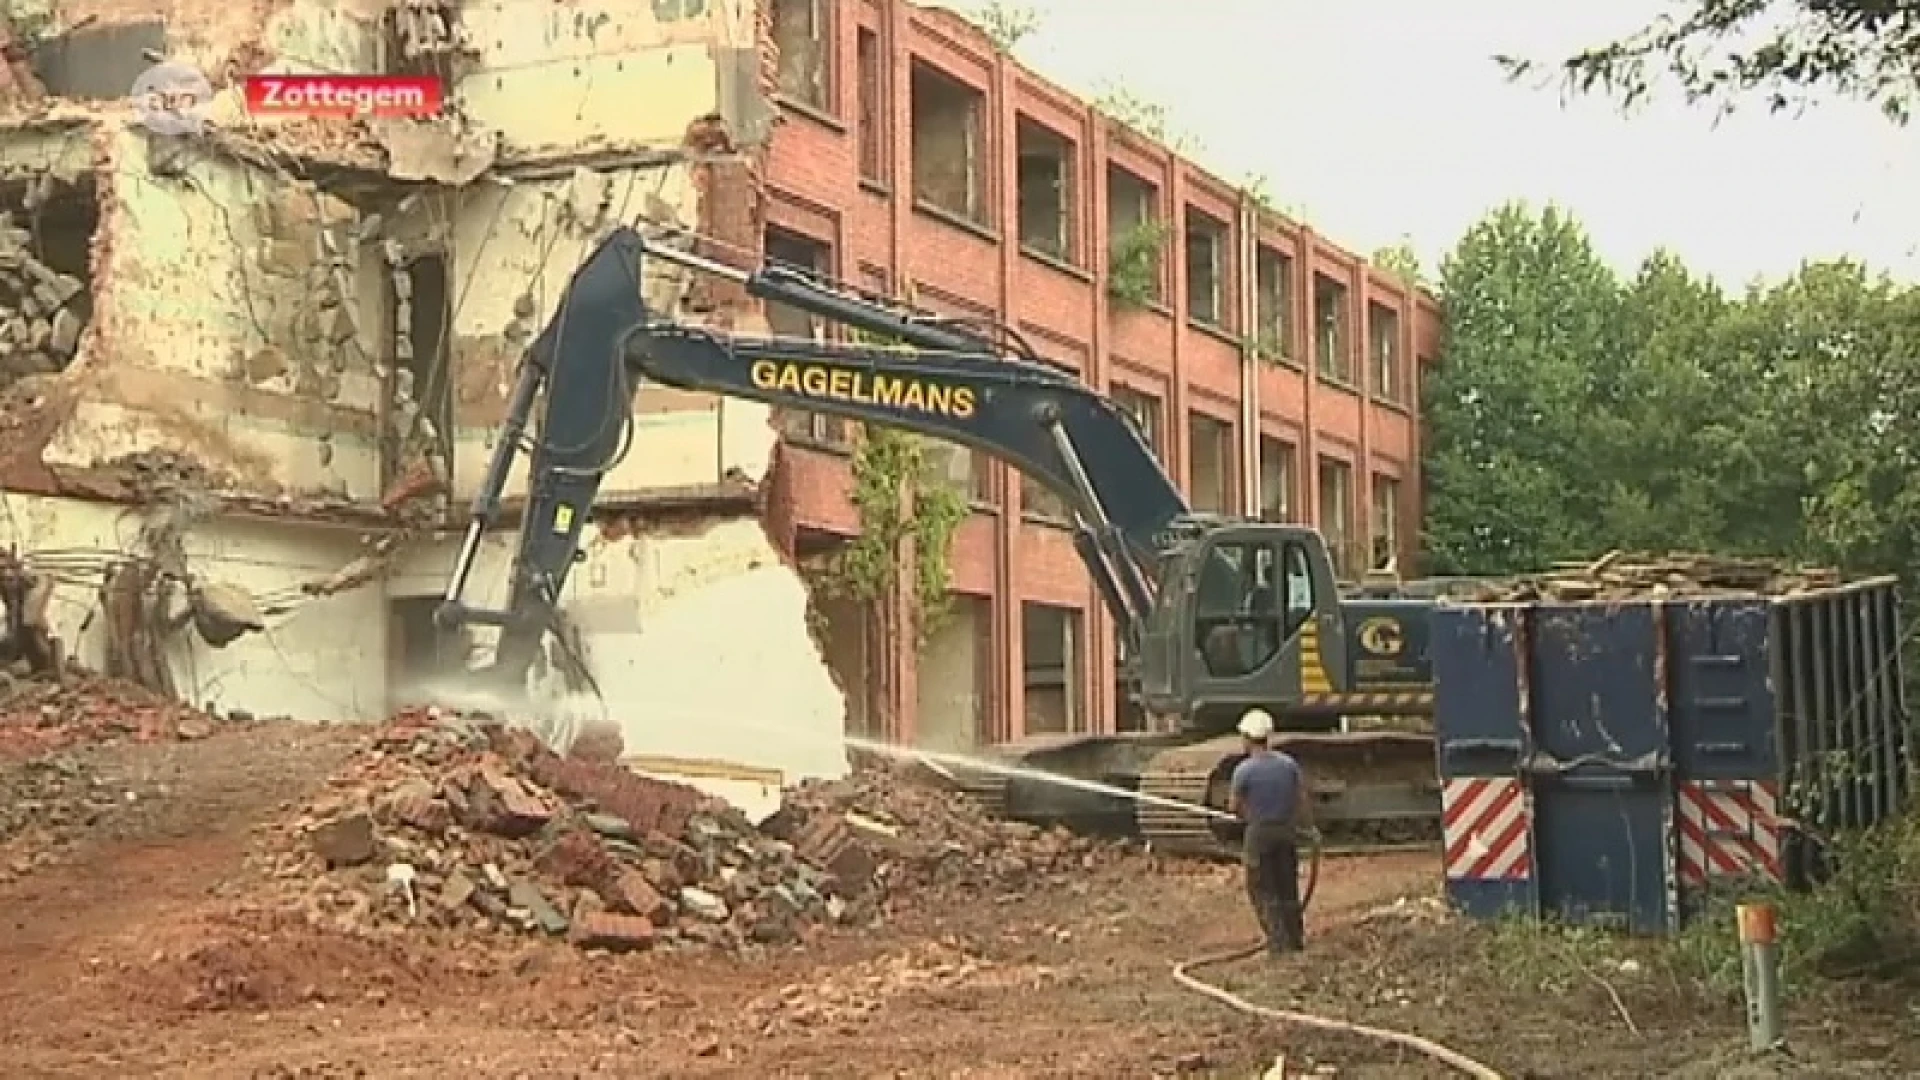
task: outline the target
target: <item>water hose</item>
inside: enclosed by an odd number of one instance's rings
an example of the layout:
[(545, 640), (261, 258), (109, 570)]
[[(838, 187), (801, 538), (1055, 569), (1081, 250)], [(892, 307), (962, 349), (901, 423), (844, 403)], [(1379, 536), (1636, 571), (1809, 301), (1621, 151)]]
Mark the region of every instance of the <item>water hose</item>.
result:
[[(1477, 1080), (1506, 1080), (1499, 1072), (1441, 1044), (1408, 1033), (1367, 1026), (1296, 1011), (1259, 1005), (1193, 975), (1193, 971), (1246, 959), (1264, 951), (1264, 942), (1176, 963), (1171, 976), (1183, 988), (1209, 998), (1239, 1012), (1303, 1028), (1359, 1037), (1407, 1050), (1443, 1064)], [(1310, 904), (1319, 882), (1323, 846), (1316, 834), (1311, 837), (1306, 879), (1301, 892), (1302, 911)]]

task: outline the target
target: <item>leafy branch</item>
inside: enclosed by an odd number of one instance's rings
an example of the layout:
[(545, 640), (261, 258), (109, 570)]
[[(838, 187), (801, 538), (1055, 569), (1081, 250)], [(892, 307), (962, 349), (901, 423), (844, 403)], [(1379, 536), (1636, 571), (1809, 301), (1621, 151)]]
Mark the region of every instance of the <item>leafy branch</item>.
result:
[(1167, 107), (1142, 95), (1130, 88), (1115, 84), (1106, 84), (1098, 92), (1091, 103), (1094, 110), (1110, 120), (1162, 144), (1177, 153), (1191, 155), (1203, 149), (1200, 140), (1190, 132), (1176, 128)]
[(1112, 299), (1127, 307), (1146, 308), (1161, 300), (1162, 254), (1170, 230), (1164, 221), (1143, 220), (1111, 236), (1109, 242), (1108, 293)]
[(985, 33), (999, 51), (1012, 54), (1020, 43), (1039, 30), (1042, 20), (1035, 8), (1028, 4), (1010, 3), (1003, 0), (991, 0), (986, 3), (971, 6), (968, 11), (968, 18)]
[(1920, 5), (1909, 0), (1692, 0), (1679, 15), (1665, 15), (1620, 38), (1548, 63), (1510, 55), (1494, 58), (1512, 80), (1544, 77), (1571, 94), (1604, 96), (1630, 107), (1648, 101), (1662, 84), (1677, 88), (1689, 102), (1712, 102), (1726, 112), (1742, 99), (1758, 96), (1772, 112), (1789, 109), (1819, 94), (1869, 101), (1895, 122), (1905, 123), (1920, 83)]
[[(949, 587), (953, 546), (958, 529), (972, 511), (967, 498), (939, 470), (923, 438), (890, 426), (865, 422), (850, 462), (853, 482), (850, 498), (860, 522), (860, 532), (836, 555), (833, 576), (841, 592), (869, 603), (883, 600), (898, 583), (903, 542), (911, 541), (914, 551), (914, 618), (918, 636), (923, 640), (942, 624), (950, 609)], [(867, 345), (891, 344), (881, 336), (854, 331), (851, 337)]]

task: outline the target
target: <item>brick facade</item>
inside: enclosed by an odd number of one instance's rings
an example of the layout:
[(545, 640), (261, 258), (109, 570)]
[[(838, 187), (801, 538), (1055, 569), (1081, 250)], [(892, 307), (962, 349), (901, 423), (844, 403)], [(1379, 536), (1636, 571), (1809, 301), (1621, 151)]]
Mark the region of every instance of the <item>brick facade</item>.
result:
[[(1089, 110), (1088, 105), (997, 51), (982, 34), (949, 12), (892, 0), (813, 0), (825, 22), (820, 49), (826, 72), (814, 106), (786, 98), (766, 166), (768, 226), (826, 247), (826, 270), (864, 288), (894, 289), (911, 280), (920, 306), (945, 313), (996, 316), (1018, 329), (1045, 356), (1105, 392), (1145, 393), (1158, 401), (1158, 448), (1169, 473), (1186, 488), (1192, 461), (1188, 417), (1201, 414), (1230, 426), (1225, 508), (1255, 517), (1276, 501), (1261, 492), (1261, 435), (1292, 444), (1294, 461), (1286, 517), (1323, 527), (1319, 462), (1343, 462), (1350, 470), (1347, 543), (1355, 560), (1386, 518), (1375, 506), (1376, 477), (1396, 480), (1397, 557), (1402, 570), (1413, 567), (1418, 519), (1418, 370), (1439, 348), (1438, 313), (1433, 301), (1299, 224), (1262, 209), (1234, 186)], [(1111, 623), (1064, 529), (1028, 513), (1018, 475), (989, 462), (976, 512), (957, 540), (952, 579), (954, 590), (992, 598), (994, 664), (983, 730), (1001, 741), (1023, 735), (1022, 601), (1080, 609), (1085, 635), (1078, 659), (1082, 727), (1108, 730), (1117, 711), (1113, 681), (1114, 647)], [(977, 198), (972, 216), (936, 209), (915, 188), (912, 79), (915, 68), (976, 94), (977, 138), (967, 161)], [(1153, 187), (1152, 214), (1169, 228), (1160, 258), (1162, 303), (1141, 308), (1113, 300), (1108, 289), (1110, 165)], [(793, 439), (783, 449), (783, 493), (799, 529), (843, 535), (855, 530), (845, 453)], [(1049, 253), (1021, 243), (1019, 132), (1041, 132), (1066, 143), (1065, 225)], [(1224, 227), (1211, 320), (1189, 308), (1184, 224), (1190, 211)], [(1354, 375), (1343, 383), (1322, 376), (1314, 286), (1316, 276), (1345, 289), (1341, 361)], [(1284, 330), (1274, 331), (1275, 304), (1256, 301), (1258, 250), (1287, 259)], [(1376, 347), (1386, 349), (1400, 386), (1384, 386)], [(1286, 361), (1256, 357), (1256, 343), (1283, 347)], [(912, 738), (913, 717), (894, 717), (895, 738)]]

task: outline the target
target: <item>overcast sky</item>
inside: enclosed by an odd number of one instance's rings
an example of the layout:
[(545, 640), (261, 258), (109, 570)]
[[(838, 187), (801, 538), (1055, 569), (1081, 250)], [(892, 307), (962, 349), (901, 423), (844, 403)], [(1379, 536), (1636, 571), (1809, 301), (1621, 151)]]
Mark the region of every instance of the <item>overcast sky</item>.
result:
[(1770, 116), (1755, 108), (1715, 124), (1712, 108), (1664, 102), (1627, 117), (1600, 100), (1563, 104), (1555, 90), (1508, 85), (1489, 57), (1501, 52), (1548, 58), (1628, 32), (1667, 6), (1662, 0), (1373, 0), (1367, 3), (1279, 0), (1032, 0), (1045, 25), (1017, 49), (1027, 64), (1082, 93), (1116, 80), (1169, 107), (1173, 121), (1202, 140), (1201, 161), (1230, 179), (1263, 172), (1279, 204), (1303, 208), (1316, 229), (1362, 253), (1406, 236), (1431, 265), (1482, 212), (1511, 197), (1558, 201), (1584, 220), (1605, 255), (1627, 270), (1654, 247), (1667, 246), (1729, 285), (1788, 274), (1805, 258), (1848, 254), (1912, 280), (1920, 276), (1920, 133), (1897, 130), (1868, 107), (1833, 102), (1797, 116)]

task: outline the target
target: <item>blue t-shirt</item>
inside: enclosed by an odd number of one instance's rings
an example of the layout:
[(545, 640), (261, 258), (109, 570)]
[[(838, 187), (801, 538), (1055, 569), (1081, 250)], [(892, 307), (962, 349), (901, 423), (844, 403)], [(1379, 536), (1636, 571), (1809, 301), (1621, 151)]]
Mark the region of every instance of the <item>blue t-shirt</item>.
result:
[(1287, 823), (1293, 820), (1298, 803), (1301, 781), (1301, 771), (1297, 762), (1286, 753), (1271, 752), (1250, 755), (1235, 768), (1231, 781), (1232, 790), (1239, 798), (1245, 818), (1249, 823)]

